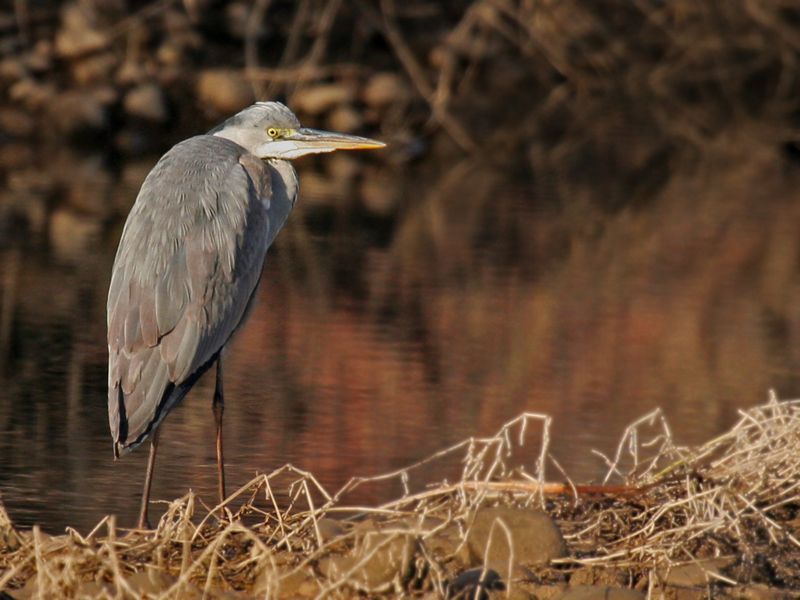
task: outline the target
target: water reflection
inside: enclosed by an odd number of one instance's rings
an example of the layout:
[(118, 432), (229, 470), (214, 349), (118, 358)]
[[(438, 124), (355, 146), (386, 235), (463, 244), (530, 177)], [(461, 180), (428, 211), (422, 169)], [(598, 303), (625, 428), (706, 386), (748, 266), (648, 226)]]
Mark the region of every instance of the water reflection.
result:
[[(323, 484), (335, 488), (353, 475), (379, 473), (416, 460), (463, 437), (489, 433), (524, 409), (555, 416), (553, 451), (572, 476), (581, 479), (596, 477), (603, 469), (589, 449), (611, 450), (627, 422), (658, 405), (665, 408), (680, 442), (698, 442), (730, 424), (735, 408), (762, 400), (771, 386), (782, 395), (799, 394), (800, 313), (798, 176), (767, 149), (678, 173), (644, 207), (605, 212), (595, 198), (579, 196), (562, 206), (552, 202), (541, 182), (521, 180), (465, 162), (440, 173), (399, 172), (373, 166), (363, 172), (347, 160), (305, 164), (301, 204), (270, 254), (255, 311), (226, 354), (226, 443), (231, 487), (288, 461), (314, 472)], [(110, 168), (102, 158), (63, 155), (44, 178), (16, 170), (0, 194), (0, 491), (14, 519), (21, 524), (39, 523), (56, 532), (68, 524), (85, 530), (111, 511), (130, 524), (134, 521), (147, 452), (113, 462), (106, 418), (105, 294), (121, 223), (152, 160)], [(210, 500), (216, 493), (211, 403), (213, 377), (206, 377), (165, 423), (152, 497), (173, 499), (191, 487)]]

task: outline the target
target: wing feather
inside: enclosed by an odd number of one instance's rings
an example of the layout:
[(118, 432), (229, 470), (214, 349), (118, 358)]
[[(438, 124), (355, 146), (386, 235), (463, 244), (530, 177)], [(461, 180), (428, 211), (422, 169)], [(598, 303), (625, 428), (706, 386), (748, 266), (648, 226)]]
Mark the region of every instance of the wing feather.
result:
[[(269, 213), (271, 186), (269, 167), (237, 145), (218, 137), (198, 136), (176, 146), (158, 162), (146, 179), (125, 226), (115, 262), (108, 300), (109, 388), (109, 420), (117, 456), (142, 442), (214, 360), (240, 323), (259, 280), (266, 251), (276, 228)], [(289, 211), (281, 215), (281, 226)]]

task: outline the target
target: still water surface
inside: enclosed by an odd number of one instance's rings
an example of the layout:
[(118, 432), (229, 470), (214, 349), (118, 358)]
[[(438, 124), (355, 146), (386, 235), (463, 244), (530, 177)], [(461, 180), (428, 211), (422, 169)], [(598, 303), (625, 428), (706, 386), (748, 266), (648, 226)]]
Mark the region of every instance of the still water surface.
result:
[[(608, 209), (584, 187), (566, 202), (548, 185), (465, 163), (434, 173), (349, 162), (304, 164), (300, 205), (268, 257), (257, 306), (227, 352), (225, 434), (230, 489), (287, 462), (311, 471), (332, 491), (354, 475), (374, 475), (412, 462), (470, 435), (487, 435), (524, 410), (554, 416), (552, 452), (575, 480), (597, 479), (604, 465), (590, 450), (611, 451), (628, 423), (659, 405), (664, 410), (680, 443), (698, 443), (732, 424), (737, 409), (763, 401), (771, 387), (784, 397), (800, 394), (800, 202), (797, 172), (766, 150), (760, 154), (727, 158), (708, 168), (686, 168), (636, 208)], [(106, 417), (105, 294), (123, 219), (152, 160), (110, 168), (98, 157), (68, 157), (46, 182), (18, 174), (0, 194), (0, 493), (14, 520), (23, 526), (38, 523), (54, 533), (69, 525), (86, 532), (107, 512), (129, 525), (135, 519), (146, 457), (145, 449), (114, 462)], [(216, 496), (211, 400), (214, 376), (206, 375), (163, 426), (152, 498), (173, 499), (192, 489), (211, 502)], [(451, 474), (433, 467), (424, 474), (433, 480)], [(364, 500), (379, 501), (397, 490), (385, 489)]]

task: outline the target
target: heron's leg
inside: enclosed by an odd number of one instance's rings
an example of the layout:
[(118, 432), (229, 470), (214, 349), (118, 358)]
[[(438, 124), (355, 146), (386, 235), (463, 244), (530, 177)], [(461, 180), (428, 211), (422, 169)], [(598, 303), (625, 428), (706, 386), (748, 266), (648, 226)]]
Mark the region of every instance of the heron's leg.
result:
[(223, 448), (222, 420), (224, 408), (222, 356), (217, 359), (216, 382), (213, 403), (213, 410), (216, 427), (216, 452), (218, 471), (218, 478), (219, 500), (221, 504), (226, 499)]
[(147, 518), (150, 494), (158, 443), (158, 429), (151, 434), (150, 449), (141, 503), (140, 512), (137, 528), (142, 529), (151, 529)]

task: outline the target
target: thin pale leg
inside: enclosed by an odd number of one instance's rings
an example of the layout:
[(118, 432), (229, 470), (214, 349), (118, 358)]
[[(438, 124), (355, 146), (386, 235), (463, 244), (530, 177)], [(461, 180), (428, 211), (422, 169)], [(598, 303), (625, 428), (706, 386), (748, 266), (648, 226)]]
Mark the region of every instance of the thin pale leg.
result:
[(150, 494), (158, 443), (158, 429), (151, 434), (150, 449), (140, 510), (139, 518), (137, 528), (142, 529), (151, 529), (148, 520), (148, 511)]
[(217, 359), (216, 383), (212, 408), (216, 426), (216, 452), (218, 471), (218, 478), (219, 500), (221, 504), (226, 499), (225, 486), (222, 423), (224, 410), (223, 381), (222, 356)]

